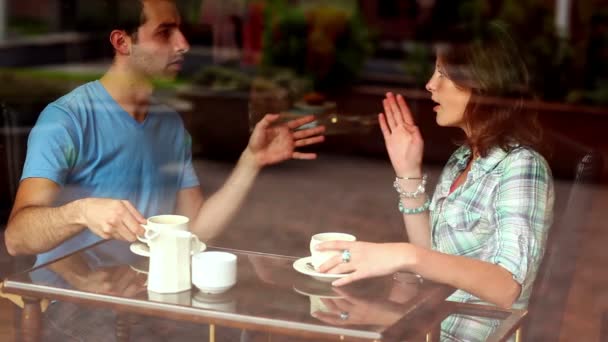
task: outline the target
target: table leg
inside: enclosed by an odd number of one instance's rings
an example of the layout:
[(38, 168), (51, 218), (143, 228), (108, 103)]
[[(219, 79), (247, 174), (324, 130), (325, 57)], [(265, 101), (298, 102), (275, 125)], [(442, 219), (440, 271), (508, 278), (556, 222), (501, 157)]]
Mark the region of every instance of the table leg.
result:
[(42, 321), (41, 303), (41, 299), (35, 298), (31, 298), (23, 297), (24, 307), (22, 312), (21, 323), (21, 337), (23, 341), (28, 342), (36, 342), (40, 340), (40, 336)]
[(209, 342), (215, 342), (215, 326), (214, 324), (210, 324), (209, 327)]
[(521, 327), (517, 329), (515, 333), (515, 342), (522, 342), (523, 338), (522, 337), (522, 329)]
[(130, 314), (122, 313), (117, 313), (116, 320), (115, 328), (116, 340), (118, 342), (126, 342), (130, 340), (130, 330), (132, 321)]
[(441, 325), (436, 325), (438, 326), (433, 327), (433, 329), (426, 334), (425, 338), (425, 342), (438, 342), (440, 341), (441, 329)]

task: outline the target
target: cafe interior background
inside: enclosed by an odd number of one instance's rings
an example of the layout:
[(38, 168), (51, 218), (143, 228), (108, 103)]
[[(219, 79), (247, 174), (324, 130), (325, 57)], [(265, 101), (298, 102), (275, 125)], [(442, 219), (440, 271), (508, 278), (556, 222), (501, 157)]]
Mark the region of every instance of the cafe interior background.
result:
[[(570, 223), (575, 234), (565, 246), (573, 272), (563, 280), (566, 291), (566, 304), (561, 314), (560, 341), (608, 341), (608, 255), (603, 248), (608, 240), (607, 188), (608, 170), (608, 0), (569, 1), (563, 0), (442, 1), (438, 0), (222, 0), (176, 0), (183, 17), (182, 30), (192, 46), (177, 80), (159, 83), (156, 97), (179, 111), (193, 140), (193, 161), (206, 194), (219, 188), (247, 142), (252, 125), (265, 113), (281, 113), (286, 119), (312, 113), (317, 115), (316, 123), (327, 126), (327, 142), (310, 148), (320, 154), (316, 162), (293, 161), (264, 170), (240, 212), (216, 243), (223, 246), (288, 255), (305, 255), (307, 239), (312, 234), (341, 227), (358, 227), (360, 240), (398, 241), (403, 239), (400, 216), (395, 208), (391, 184), (393, 175), (376, 119), (386, 90), (405, 95), (425, 140), (425, 166), (434, 180), (456, 145), (458, 131), (436, 127), (430, 96), (423, 87), (433, 70), (435, 45), (453, 43), (458, 39), (474, 40), (483, 24), (499, 19), (509, 25), (530, 70), (533, 95), (524, 105), (527, 110), (538, 111), (544, 130), (588, 158), (570, 157), (571, 151), (557, 150), (551, 155), (557, 193), (562, 198), (569, 217), (555, 216)], [(0, 227), (4, 227), (13, 201), (24, 157), (26, 137), (38, 114), (48, 103), (81, 84), (99, 78), (111, 62), (106, 38), (96, 31), (121, 6), (119, 0), (108, 10), (102, 10), (94, 0), (0, 0), (0, 101), (2, 105), (2, 128), (0, 135)], [(0, 340), (11, 339), (14, 319), (10, 301), (0, 298)], [(579, 179), (580, 161), (590, 163), (591, 174)], [(14, 262), (5, 252), (0, 263), (7, 265)]]

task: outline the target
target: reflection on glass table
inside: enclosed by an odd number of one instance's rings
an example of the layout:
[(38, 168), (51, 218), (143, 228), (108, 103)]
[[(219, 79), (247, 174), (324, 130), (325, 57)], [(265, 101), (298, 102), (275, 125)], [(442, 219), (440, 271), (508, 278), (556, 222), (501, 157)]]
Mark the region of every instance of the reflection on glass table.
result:
[[(108, 321), (117, 334), (139, 336), (141, 325), (137, 322), (149, 322), (154, 317), (182, 322), (178, 326), (178, 333), (191, 336), (202, 332), (212, 340), (216, 333), (241, 335), (229, 329), (225, 331), (221, 326), (273, 334), (277, 336), (296, 336), (313, 339), (392, 340), (407, 336), (418, 338), (438, 330), (442, 319), (455, 310), (445, 300), (455, 289), (430, 282), (399, 282), (390, 277), (375, 279), (338, 289), (295, 271), (291, 265), (299, 258), (209, 247), (209, 250), (225, 250), (237, 255), (237, 284), (225, 293), (215, 296), (202, 294), (195, 287), (182, 293), (159, 295), (146, 290), (147, 258), (133, 254), (127, 245), (115, 245), (113, 240), (99, 243), (58, 260), (9, 277), (4, 282), (3, 292), (20, 295), (27, 300), (22, 320), (22, 333), (32, 340), (39, 337), (42, 317), (39, 302), (42, 297), (55, 301), (44, 314), (46, 320), (67, 325), (66, 329), (76, 331), (80, 324), (95, 324), (92, 317), (101, 316), (100, 321)], [(71, 317), (68, 322), (62, 317)], [(179, 329), (190, 329), (191, 333)]]

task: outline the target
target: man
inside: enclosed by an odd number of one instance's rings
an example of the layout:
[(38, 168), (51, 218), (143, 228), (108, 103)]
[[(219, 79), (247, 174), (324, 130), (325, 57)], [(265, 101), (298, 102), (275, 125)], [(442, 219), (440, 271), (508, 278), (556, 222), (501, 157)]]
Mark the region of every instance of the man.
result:
[(108, 37), (115, 52), (113, 65), (100, 80), (83, 85), (49, 105), (42, 113), (29, 138), (27, 156), (21, 181), (6, 231), (6, 244), (10, 255), (38, 254), (38, 264), (55, 258), (102, 239), (134, 240), (144, 232), (141, 226), (147, 216), (174, 212), (191, 218), (191, 230), (203, 240), (216, 236), (239, 207), (262, 166), (290, 159), (314, 159), (316, 154), (295, 152), (294, 148), (323, 141), (323, 127), (294, 131), (315, 118), (307, 117), (276, 126), (277, 115), (266, 115), (256, 126), (246, 148), (224, 186), (205, 202), (191, 163), (191, 141), (178, 114), (151, 101), (154, 80), (158, 78), (173, 78), (179, 70), (189, 46), (180, 29), (180, 18), (174, 0), (130, 0), (129, 4), (137, 6), (136, 24), (130, 27), (126, 24), (114, 28)]

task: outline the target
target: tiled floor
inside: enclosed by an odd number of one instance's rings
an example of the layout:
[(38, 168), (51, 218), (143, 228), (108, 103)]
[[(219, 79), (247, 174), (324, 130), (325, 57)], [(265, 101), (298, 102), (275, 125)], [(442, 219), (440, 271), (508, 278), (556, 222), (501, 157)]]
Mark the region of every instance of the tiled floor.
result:
[[(311, 233), (332, 229), (356, 232), (361, 240), (382, 241), (399, 240), (402, 235), (402, 223), (395, 206), (396, 199), (391, 183), (394, 176), (388, 161), (373, 159), (361, 159), (332, 156), (321, 156), (320, 160), (313, 162), (294, 161), (262, 171), (244, 206), (218, 243), (228, 244), (233, 247), (281, 254), (306, 255), (308, 238)], [(600, 313), (608, 310), (608, 273), (604, 270), (608, 262), (608, 252), (604, 249), (608, 239), (607, 221), (608, 217), (608, 188), (598, 188), (581, 254), (578, 261), (576, 278), (571, 290), (564, 324), (561, 333), (561, 341), (600, 341)], [(219, 187), (231, 169), (232, 165), (218, 162), (198, 161), (195, 166), (199, 172), (203, 189), (209, 194)], [(12, 334), (12, 311), (5, 301), (0, 301), (0, 341), (10, 341)], [(432, 183), (440, 170), (436, 167), (428, 167)]]

